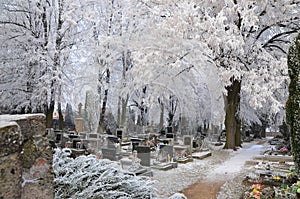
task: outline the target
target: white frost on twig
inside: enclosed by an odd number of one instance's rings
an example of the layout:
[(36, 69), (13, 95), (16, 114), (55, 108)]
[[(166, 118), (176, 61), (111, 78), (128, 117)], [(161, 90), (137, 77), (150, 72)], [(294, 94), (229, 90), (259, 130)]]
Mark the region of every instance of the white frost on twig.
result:
[(23, 181), (22, 184), (22, 188), (25, 187), (26, 183), (36, 183), (39, 178), (33, 179), (25, 179), (23, 175), (22, 177)]

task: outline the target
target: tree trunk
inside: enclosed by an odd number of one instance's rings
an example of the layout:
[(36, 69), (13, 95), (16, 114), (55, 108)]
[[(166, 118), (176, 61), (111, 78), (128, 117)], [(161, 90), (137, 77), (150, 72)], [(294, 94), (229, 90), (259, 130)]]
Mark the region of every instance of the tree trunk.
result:
[(61, 102), (58, 103), (58, 107), (59, 121), (59, 130), (63, 130), (64, 126), (64, 120), (61, 107)]
[(122, 99), (122, 103), (121, 116), (121, 126), (123, 127), (125, 126), (126, 118), (127, 106), (129, 97), (127, 94), (126, 99)]
[(121, 98), (119, 95), (118, 102), (117, 108), (118, 106), (117, 113), (117, 127), (119, 128), (121, 125)]
[[(104, 132), (105, 130), (105, 123), (104, 125), (105, 117), (106, 108), (108, 96), (108, 87), (104, 92), (104, 96), (103, 98), (101, 110), (100, 114), (99, 127), (100, 133)], [(106, 70), (106, 83), (109, 84), (110, 74), (110, 72), (108, 68)]]
[(55, 100), (51, 101), (49, 106), (48, 106), (45, 115), (46, 113), (46, 128), (52, 128), (53, 126), (53, 116), (55, 101), (53, 101)]
[(163, 129), (164, 125), (164, 105), (162, 102), (160, 105), (161, 108), (160, 117), (159, 130)]
[(237, 147), (241, 147), (242, 142), (241, 135), (241, 121), (239, 117), (237, 117), (236, 120), (236, 126), (235, 141), (235, 146)]
[(225, 110), (226, 114), (225, 119), (226, 139), (226, 143), (224, 147), (224, 148), (229, 149), (233, 149), (237, 146), (241, 146), (241, 137), (240, 132), (241, 122), (238, 115), (239, 111), (240, 98), (241, 82), (240, 80), (235, 80), (233, 76), (231, 79), (232, 83), (230, 86), (226, 86), (227, 94), (227, 96), (224, 96)]

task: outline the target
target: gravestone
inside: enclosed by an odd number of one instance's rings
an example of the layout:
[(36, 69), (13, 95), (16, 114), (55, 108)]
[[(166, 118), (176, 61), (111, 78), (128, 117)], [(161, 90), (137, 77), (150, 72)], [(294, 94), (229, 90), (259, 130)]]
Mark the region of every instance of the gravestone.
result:
[(80, 138), (83, 139), (87, 139), (87, 134), (82, 132), (80, 133), (79, 134)]
[(139, 142), (132, 142), (132, 152), (135, 151), (137, 151), (137, 148), (139, 144)]
[(110, 136), (106, 138), (107, 140), (107, 147), (110, 148), (115, 148), (116, 147), (116, 143), (118, 143), (118, 138), (115, 136)]
[(89, 139), (98, 139), (98, 134), (95, 133), (91, 133), (88, 135)]
[(143, 166), (150, 166), (150, 147), (148, 146), (137, 146), (137, 157), (141, 160), (140, 164)]
[(116, 131), (116, 135), (120, 140), (121, 142), (123, 139), (124, 133), (123, 129), (117, 129)]
[(192, 136), (186, 135), (184, 136), (183, 137), (183, 144), (187, 146), (192, 147)]
[(173, 129), (172, 126), (168, 126), (167, 128), (166, 126), (167, 133), (173, 133)]
[(73, 139), (72, 142), (72, 148), (79, 149), (77, 148), (81, 148), (81, 140), (79, 139)]
[(175, 137), (173, 133), (167, 133), (166, 136), (166, 138), (173, 139), (175, 138), (173, 137)]
[(96, 152), (99, 151), (101, 146), (100, 147), (101, 143), (100, 139), (89, 139), (88, 142), (88, 149), (89, 149)]
[(55, 131), (55, 141), (56, 143), (60, 143), (62, 139), (62, 135), (63, 136), (61, 132), (62, 131)]
[(168, 156), (168, 154), (170, 158), (173, 158), (173, 146), (171, 145), (160, 145), (161, 148), (160, 149), (162, 154)]
[(102, 155), (103, 159), (108, 159), (112, 161), (116, 161), (117, 160), (116, 155), (117, 155), (116, 153), (116, 149), (110, 148), (102, 148)]

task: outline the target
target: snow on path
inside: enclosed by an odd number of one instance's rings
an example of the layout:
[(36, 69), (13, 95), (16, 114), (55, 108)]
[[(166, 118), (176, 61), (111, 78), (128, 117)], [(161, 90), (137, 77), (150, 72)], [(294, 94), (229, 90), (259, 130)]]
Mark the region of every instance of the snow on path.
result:
[(245, 146), (237, 151), (233, 152), (233, 157), (230, 158), (220, 165), (219, 165), (214, 169), (210, 171), (205, 180), (208, 181), (220, 181), (220, 179), (223, 181), (227, 181), (234, 178), (237, 175), (241, 172), (246, 161), (253, 159), (253, 157), (258, 155), (267, 148), (266, 147), (265, 145), (253, 145), (248, 143)]
[(151, 178), (156, 181), (154, 188), (156, 189), (159, 196), (159, 199), (163, 199), (167, 198), (171, 195), (184, 189), (195, 183), (202, 181), (227, 181), (232, 179), (238, 175), (246, 161), (251, 160), (255, 156), (260, 154), (260, 152), (265, 150), (266, 145), (256, 145), (257, 141), (254, 141), (250, 143), (244, 143), (242, 148), (237, 151), (219, 149), (219, 150), (212, 151), (212, 156), (209, 157), (202, 160), (194, 160), (193, 162), (185, 164), (178, 164), (178, 168), (166, 171), (154, 170), (154, 176)]

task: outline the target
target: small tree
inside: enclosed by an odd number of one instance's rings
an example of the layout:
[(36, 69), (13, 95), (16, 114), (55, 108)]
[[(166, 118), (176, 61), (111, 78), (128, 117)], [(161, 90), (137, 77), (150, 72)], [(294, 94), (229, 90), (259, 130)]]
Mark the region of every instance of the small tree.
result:
[(299, 108), (300, 100), (300, 83), (299, 79), (300, 67), (300, 34), (298, 34), (293, 45), (289, 48), (288, 59), (288, 71), (290, 79), (289, 90), (289, 95), (288, 100), (286, 104), (286, 116), (287, 122), (290, 127), (291, 139), (291, 143), (294, 160), (298, 174), (300, 167), (300, 148), (299, 144), (300, 140), (300, 106)]

